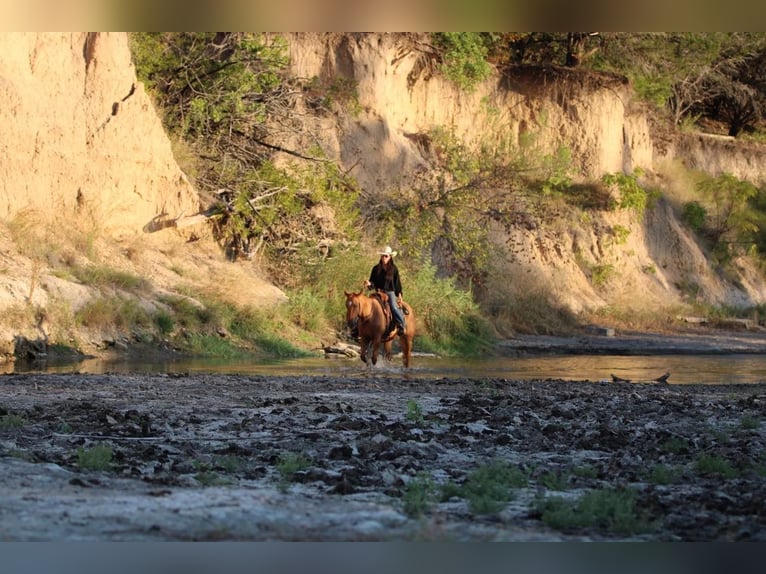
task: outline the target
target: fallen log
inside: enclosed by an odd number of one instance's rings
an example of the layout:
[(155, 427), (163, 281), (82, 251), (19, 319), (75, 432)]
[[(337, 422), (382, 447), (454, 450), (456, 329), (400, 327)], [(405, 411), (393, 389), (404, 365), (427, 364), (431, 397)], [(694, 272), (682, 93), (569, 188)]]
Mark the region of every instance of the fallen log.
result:
[(360, 357), (360, 348), (338, 341), (330, 345), (323, 347), (323, 349), (326, 355), (343, 355), (347, 357), (356, 358)]
[[(649, 382), (655, 383), (668, 384), (668, 379), (670, 375), (670, 372), (667, 372), (662, 375), (654, 379), (641, 381), (641, 380), (634, 382)], [(627, 379), (611, 374), (612, 381), (616, 383), (631, 383), (635, 381)]]

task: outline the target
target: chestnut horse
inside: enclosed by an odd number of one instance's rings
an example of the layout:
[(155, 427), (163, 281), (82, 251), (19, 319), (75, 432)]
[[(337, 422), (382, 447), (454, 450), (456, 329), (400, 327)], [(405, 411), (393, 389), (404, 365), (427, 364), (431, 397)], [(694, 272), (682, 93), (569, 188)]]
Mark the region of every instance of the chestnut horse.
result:
[(371, 362), (374, 366), (377, 362), (380, 344), (383, 343), (385, 359), (390, 360), (392, 355), (392, 343), (395, 337), (399, 335), (399, 340), (402, 351), (404, 366), (409, 368), (412, 350), (412, 344), (415, 333), (415, 318), (411, 307), (406, 303), (400, 300), (400, 308), (405, 312), (406, 322), (406, 328), (403, 333), (397, 325), (387, 336), (387, 316), (379, 300), (375, 297), (369, 297), (362, 292), (356, 293), (344, 292), (346, 297), (346, 323), (351, 330), (357, 329), (361, 343), (361, 360), (367, 363), (367, 351), (371, 346), (372, 350)]

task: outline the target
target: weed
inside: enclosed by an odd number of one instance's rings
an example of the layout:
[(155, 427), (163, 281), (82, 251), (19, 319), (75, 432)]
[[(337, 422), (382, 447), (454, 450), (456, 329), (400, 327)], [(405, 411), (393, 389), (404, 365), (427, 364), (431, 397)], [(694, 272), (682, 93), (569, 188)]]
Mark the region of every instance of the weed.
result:
[(615, 243), (619, 245), (626, 243), (627, 239), (630, 234), (630, 230), (623, 226), (618, 224), (612, 227), (612, 234), (614, 238)]
[(210, 464), (199, 461), (194, 461), (193, 465), (197, 471), (194, 476), (195, 480), (202, 486), (224, 486), (232, 483), (229, 479), (222, 477), (212, 469)]
[(5, 414), (0, 417), (0, 430), (4, 430), (11, 429), (20, 428), (26, 424), (26, 419), (19, 415), (13, 414)]
[(649, 482), (658, 485), (674, 484), (679, 479), (680, 473), (678, 468), (671, 466), (662, 464), (658, 464), (653, 466), (647, 478)]
[(488, 514), (497, 512), (503, 508), (504, 504), (513, 499), (514, 489), (526, 486), (528, 482), (528, 477), (523, 471), (503, 461), (495, 461), (487, 465), (479, 467), (468, 475), (465, 481), (460, 487), (450, 483), (442, 488), (442, 500), (447, 499), (453, 496), (458, 496), (466, 499), (472, 512), (478, 514)]
[(583, 478), (588, 478), (593, 479), (598, 478), (598, 470), (592, 465), (588, 464), (576, 467), (572, 470), (573, 475)]
[(727, 460), (719, 456), (703, 453), (696, 459), (695, 466), (698, 473), (705, 475), (714, 475), (726, 478), (735, 478), (739, 474), (737, 470), (731, 466)]
[(289, 452), (281, 456), (276, 468), (280, 475), (280, 479), (278, 487), (280, 491), (286, 491), (289, 482), (293, 480), (295, 473), (306, 469), (309, 465), (310, 461), (300, 453), (293, 453)]
[(562, 476), (558, 473), (553, 471), (545, 472), (536, 480), (539, 484), (549, 490), (560, 491), (567, 490), (568, 486), (566, 478)]
[(563, 531), (574, 531), (588, 529), (594, 529), (605, 532), (626, 535), (641, 533), (652, 530), (651, 524), (635, 508), (635, 493), (629, 489), (607, 489), (592, 491), (575, 500), (570, 500), (559, 497), (555, 497), (537, 500), (536, 506), (541, 513), (542, 521), (551, 528)]
[(745, 430), (757, 430), (760, 426), (760, 419), (749, 415), (744, 415), (740, 421), (740, 427)]
[(410, 399), (407, 403), (407, 410), (406, 419), (414, 422), (419, 424), (423, 422), (424, 420), (423, 412), (421, 406), (414, 400)]
[(200, 485), (208, 487), (213, 486), (224, 486), (232, 484), (232, 481), (224, 477), (221, 477), (217, 472), (206, 470), (195, 474), (195, 478)]
[(77, 454), (78, 466), (84, 469), (101, 471), (106, 470), (111, 466), (113, 456), (113, 452), (111, 447), (107, 445), (97, 445), (89, 449), (81, 447), (77, 448)]
[(243, 467), (243, 462), (241, 458), (237, 456), (228, 455), (216, 457), (214, 461), (214, 465), (228, 473), (234, 473), (240, 471)]
[(407, 485), (403, 498), (404, 512), (409, 516), (415, 518), (427, 513), (435, 499), (435, 490), (433, 482), (427, 474), (421, 474), (412, 479)]
[(688, 450), (688, 444), (686, 440), (679, 437), (671, 437), (662, 443), (661, 443), (659, 447), (661, 453), (670, 454), (680, 454)]
[(595, 287), (603, 287), (616, 273), (615, 267), (611, 264), (604, 264), (602, 265), (596, 265), (591, 268), (591, 281)]
[(63, 434), (70, 434), (73, 432), (73, 428), (69, 423), (63, 422), (59, 425), (59, 426), (57, 430), (58, 433)]
[(148, 280), (124, 271), (117, 270), (102, 266), (72, 266), (72, 273), (82, 284), (103, 287), (113, 287), (133, 292), (146, 291), (149, 287)]
[(172, 316), (168, 313), (163, 311), (159, 311), (154, 317), (154, 321), (159, 331), (162, 335), (166, 335), (170, 334), (173, 330), (175, 325)]
[(140, 307), (139, 303), (134, 298), (110, 297), (100, 297), (90, 301), (77, 311), (75, 318), (76, 322), (84, 326), (96, 328), (113, 327), (129, 329), (138, 326), (146, 326), (151, 325), (152, 321), (148, 313)]

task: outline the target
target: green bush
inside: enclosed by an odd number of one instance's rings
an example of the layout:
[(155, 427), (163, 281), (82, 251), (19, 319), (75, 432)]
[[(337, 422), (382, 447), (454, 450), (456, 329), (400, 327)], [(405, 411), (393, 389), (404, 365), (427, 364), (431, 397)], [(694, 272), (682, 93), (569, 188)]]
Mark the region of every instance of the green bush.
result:
[(77, 454), (78, 466), (84, 469), (93, 470), (107, 470), (111, 465), (113, 456), (113, 452), (111, 447), (107, 445), (97, 445), (88, 449), (81, 447), (77, 448)]
[(628, 535), (642, 533), (652, 530), (652, 526), (645, 516), (635, 508), (635, 493), (629, 489), (608, 489), (592, 491), (575, 500), (554, 497), (538, 500), (537, 505), (543, 522), (552, 528), (567, 532), (586, 530), (596, 530), (601, 532)]
[(481, 34), (468, 32), (446, 32), (433, 34), (434, 44), (443, 51), (441, 70), (447, 78), (466, 91), (473, 91), (477, 84), (489, 77), (492, 69), (486, 59), (488, 50)]

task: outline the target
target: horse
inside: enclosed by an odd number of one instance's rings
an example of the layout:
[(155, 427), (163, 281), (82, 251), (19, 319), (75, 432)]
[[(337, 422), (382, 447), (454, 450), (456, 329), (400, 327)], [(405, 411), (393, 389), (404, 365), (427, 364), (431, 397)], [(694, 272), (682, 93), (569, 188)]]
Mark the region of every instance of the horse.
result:
[(392, 341), (398, 336), (402, 351), (404, 368), (410, 366), (413, 339), (415, 335), (415, 319), (413, 311), (410, 305), (402, 301), (400, 305), (406, 317), (406, 328), (403, 333), (397, 324), (388, 334), (388, 314), (384, 311), (383, 304), (379, 298), (364, 295), (362, 291), (358, 293), (344, 291), (346, 298), (346, 322), (350, 330), (357, 329), (361, 344), (361, 360), (367, 364), (367, 355), (368, 349), (372, 348), (371, 363), (376, 366), (381, 343), (383, 343), (384, 355), (387, 360), (391, 360), (392, 354)]

